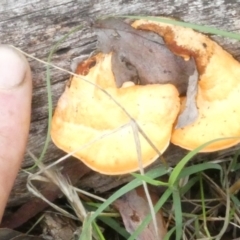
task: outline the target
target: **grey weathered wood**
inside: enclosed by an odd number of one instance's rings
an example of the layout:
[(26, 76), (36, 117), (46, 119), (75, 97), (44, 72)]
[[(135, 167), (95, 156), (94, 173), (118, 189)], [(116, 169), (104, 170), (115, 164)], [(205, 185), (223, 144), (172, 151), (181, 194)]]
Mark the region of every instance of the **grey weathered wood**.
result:
[[(147, 1), (143, 0), (91, 0), (87, 1), (81, 0), (77, 1), (69, 0), (3, 0), (0, 4), (0, 37), (1, 43), (10, 44), (20, 48), (35, 57), (46, 61), (49, 52), (54, 43), (76, 26), (86, 20), (94, 19), (104, 15), (130, 14), (139, 15), (161, 15), (174, 17), (186, 21), (194, 23), (208, 25), (225, 30), (235, 32), (239, 32), (240, 20), (240, 3), (236, 0), (218, 0), (214, 1), (208, 0), (204, 1), (198, 0), (164, 0), (160, 1), (152, 0)], [(28, 57), (32, 69), (33, 77), (33, 88), (32, 121), (28, 147), (36, 156), (40, 155), (46, 135), (47, 123), (47, 99), (45, 75), (46, 66)], [(83, 29), (73, 34), (60, 46), (53, 58), (53, 64), (68, 70), (70, 70), (70, 62), (74, 57), (91, 52), (95, 45), (96, 40), (95, 35), (90, 28), (84, 27)], [(53, 98), (54, 105), (62, 92), (66, 81), (69, 76), (65, 73), (53, 68), (51, 70), (51, 78)], [(21, 172), (17, 179), (10, 202), (14, 205), (25, 200), (30, 195), (26, 192), (25, 185), (26, 174)], [(218, 42), (238, 59), (240, 59), (240, 44), (235, 40), (219, 37), (213, 37)], [(46, 162), (53, 161), (64, 154), (51, 143), (44, 160)], [(30, 157), (26, 155), (22, 167), (25, 168), (31, 166), (33, 163)], [(112, 178), (104, 178), (102, 186), (104, 189)], [(103, 178), (102, 176), (94, 175), (99, 177)], [(174, 161), (176, 162), (175, 154)]]

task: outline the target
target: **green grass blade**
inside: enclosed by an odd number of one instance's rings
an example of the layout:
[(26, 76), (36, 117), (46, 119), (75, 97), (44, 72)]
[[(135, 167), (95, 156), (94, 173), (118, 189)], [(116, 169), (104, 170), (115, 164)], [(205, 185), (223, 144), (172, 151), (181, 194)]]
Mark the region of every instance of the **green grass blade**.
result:
[(199, 181), (199, 177), (198, 176), (194, 176), (196, 177), (191, 178), (186, 185), (181, 188), (180, 190), (181, 196), (185, 196), (183, 195), (188, 192), (192, 187), (193, 186)]
[(238, 199), (239, 198), (233, 195), (230, 196), (230, 197), (236, 208), (239, 208), (240, 204), (240, 200)]
[(200, 31), (204, 33), (208, 33), (226, 37), (233, 39), (240, 40), (240, 34), (236, 33), (234, 33), (218, 29), (213, 27), (200, 25), (191, 23), (184, 22), (167, 18), (161, 17), (140, 16), (139, 16), (117, 16), (120, 17), (134, 19), (142, 19), (165, 23), (174, 25), (179, 26), (190, 28)]
[(120, 235), (126, 239), (128, 239), (128, 238), (130, 235), (125, 229), (121, 227), (119, 223), (112, 218), (103, 216), (99, 216), (98, 219), (103, 222), (114, 230)]
[(220, 172), (221, 178), (223, 174), (223, 171), (221, 165), (220, 165), (216, 163), (202, 163), (200, 164), (199, 164), (191, 166), (184, 168), (180, 174), (179, 173), (179, 178), (182, 178), (190, 175), (193, 174), (205, 171), (206, 170), (212, 169), (219, 170)]
[(163, 240), (169, 240), (172, 235), (175, 231), (176, 230), (176, 226), (172, 228), (168, 231)]
[(150, 184), (154, 186), (166, 186), (167, 188), (168, 184), (167, 182), (163, 182), (158, 180), (155, 180), (148, 176), (135, 173), (132, 173), (132, 175), (136, 178), (146, 182), (146, 183)]
[(106, 240), (103, 235), (100, 229), (96, 223), (97, 222), (93, 221), (93, 227), (97, 236), (98, 237), (100, 237), (97, 239), (102, 240)]
[(200, 227), (199, 220), (200, 219), (196, 218), (194, 223), (195, 229), (196, 230), (194, 234), (194, 236), (195, 234), (197, 239), (201, 237), (200, 234)]
[(200, 182), (199, 180), (200, 186), (201, 202), (202, 208), (202, 212), (203, 222), (205, 233), (207, 234), (208, 238), (212, 239), (211, 238), (211, 236), (209, 232), (207, 223), (206, 210), (205, 202), (204, 191), (203, 183), (202, 179), (202, 175), (200, 173), (199, 176)]
[[(86, 218), (84, 220), (82, 226), (82, 231), (86, 232), (85, 233), (85, 238), (81, 240), (92, 240), (92, 225), (87, 224), (89, 219), (91, 216), (91, 214), (88, 214)], [(79, 239), (79, 240), (81, 239), (81, 235)]]
[(182, 221), (183, 223), (182, 214), (181, 200), (180, 196), (179, 191), (174, 190), (172, 193), (173, 195), (173, 203), (175, 215), (176, 234), (176, 240), (181, 240), (182, 238), (182, 230), (183, 226)]
[[(50, 137), (51, 126), (53, 111), (52, 96), (51, 87), (50, 70), (50, 66), (51, 65), (47, 64), (46, 69), (46, 84), (47, 88), (48, 108), (48, 124), (46, 137), (42, 151), (39, 157), (37, 162), (31, 167), (25, 170), (30, 170), (35, 168), (36, 167), (38, 162), (42, 162), (46, 152), (51, 138)], [(79, 30), (82, 28), (82, 24), (74, 28), (61, 38), (60, 39), (52, 48), (48, 56), (47, 61), (49, 63), (51, 63), (52, 57), (55, 52), (60, 44), (66, 40), (70, 35)]]

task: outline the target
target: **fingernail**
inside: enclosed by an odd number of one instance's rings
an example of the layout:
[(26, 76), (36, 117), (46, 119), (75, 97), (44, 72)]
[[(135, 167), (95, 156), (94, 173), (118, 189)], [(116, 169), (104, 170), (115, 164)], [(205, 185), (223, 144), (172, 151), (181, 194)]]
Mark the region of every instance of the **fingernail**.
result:
[(20, 53), (16, 50), (11, 47), (7, 45), (0, 45), (0, 89), (3, 89), (8, 90), (16, 87), (22, 83), (24, 81), (25, 75), (27, 71), (27, 66), (25, 57)]

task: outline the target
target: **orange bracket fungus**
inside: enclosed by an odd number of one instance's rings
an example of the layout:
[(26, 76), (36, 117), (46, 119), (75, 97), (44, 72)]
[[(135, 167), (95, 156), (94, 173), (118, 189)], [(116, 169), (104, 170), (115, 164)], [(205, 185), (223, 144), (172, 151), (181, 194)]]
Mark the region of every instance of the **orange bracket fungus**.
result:
[[(139, 20), (134, 23), (134, 27), (154, 31), (163, 37), (168, 47), (176, 54), (185, 58), (194, 57), (197, 67), (199, 75), (198, 88), (196, 99), (196, 103), (198, 111), (198, 117), (193, 123), (181, 128), (173, 129), (171, 142), (186, 149), (191, 150), (209, 141), (220, 138), (230, 138), (212, 143), (203, 149), (202, 152), (210, 152), (228, 148), (240, 142), (240, 104), (239, 100), (240, 96), (240, 64), (232, 56), (216, 43), (203, 34), (195, 32), (191, 29), (171, 25), (162, 23), (154, 23), (150, 21), (145, 21)], [(182, 111), (184, 107), (186, 99), (183, 99), (182, 106)]]
[[(112, 54), (104, 54), (100, 53), (78, 65), (76, 72), (77, 76), (73, 76), (68, 83), (64, 92), (59, 101), (53, 117), (52, 124), (51, 134), (53, 142), (60, 148), (67, 152), (74, 152), (73, 155), (81, 160), (89, 167), (101, 173), (112, 175), (128, 173), (138, 170), (139, 166), (133, 132), (131, 125), (120, 127), (129, 123), (130, 119), (122, 109), (107, 95), (97, 87), (81, 79), (83, 78), (101, 87), (109, 94), (132, 116), (152, 142), (158, 149), (161, 154), (168, 147), (171, 136), (172, 127), (180, 108), (180, 102), (177, 89), (172, 84), (156, 84), (144, 86), (129, 84), (125, 87), (117, 88), (111, 68), (111, 60)], [(156, 152), (143, 137), (139, 134), (141, 146), (141, 154), (143, 167), (147, 166), (155, 160), (158, 156)], [(108, 134), (105, 138), (101, 136)]]
[[(240, 136), (240, 116), (239, 112), (240, 80), (240, 68), (239, 63), (216, 43), (204, 35), (187, 28), (143, 20), (138, 20), (129, 25), (119, 20), (109, 19), (111, 20), (97, 22), (95, 28), (98, 38), (98, 53), (77, 65), (76, 74), (71, 77), (59, 101), (53, 117), (51, 133), (53, 142), (60, 148), (80, 159), (88, 166), (94, 170), (104, 174), (113, 175), (128, 173), (139, 170), (139, 162), (135, 140), (136, 132), (134, 132), (130, 123), (131, 118), (135, 120), (160, 153), (151, 147), (147, 140), (139, 133), (142, 166), (146, 167), (165, 151), (170, 142), (190, 150), (195, 148), (206, 142), (216, 138)], [(215, 151), (232, 146), (240, 142), (240, 139), (229, 139), (213, 143), (203, 149), (203, 151)]]

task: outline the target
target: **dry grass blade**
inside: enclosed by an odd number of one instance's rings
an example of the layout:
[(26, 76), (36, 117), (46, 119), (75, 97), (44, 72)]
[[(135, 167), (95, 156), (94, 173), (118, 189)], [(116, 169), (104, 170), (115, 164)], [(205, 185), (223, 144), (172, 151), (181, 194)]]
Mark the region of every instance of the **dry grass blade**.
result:
[(85, 218), (87, 215), (87, 213), (76, 191), (72, 186), (70, 183), (70, 180), (69, 180), (60, 174), (60, 172), (54, 171), (49, 171), (49, 170), (45, 172), (45, 174), (50, 180), (56, 184), (68, 200), (68, 201), (72, 207), (79, 219), (83, 222)]
[[(27, 182), (27, 186), (28, 190), (34, 194), (36, 196), (40, 198), (47, 203), (56, 210), (68, 217), (75, 219), (81, 219), (79, 220), (83, 221), (87, 214), (84, 207), (83, 206), (81, 200), (80, 200), (76, 191), (70, 184), (68, 180), (58, 172), (50, 169), (46, 169), (42, 163), (38, 163), (39, 169), (40, 167), (40, 172), (44, 173), (46, 177), (39, 176), (40, 173), (38, 172), (29, 176)], [(67, 198), (70, 204), (74, 210), (78, 218), (77, 218), (73, 215), (68, 213), (68, 212), (49, 201), (40, 193), (32, 183), (33, 180), (35, 180), (47, 182), (51, 182), (58, 186), (59, 188), (62, 192)], [(32, 153), (28, 153), (35, 159), (36, 159), (34, 155)]]
[(103, 198), (96, 195), (90, 193), (81, 189), (79, 189), (75, 187), (73, 187), (75, 191), (80, 193), (84, 195), (100, 201), (103, 202), (107, 201), (106, 200), (106, 199)]
[[(35, 196), (43, 200), (44, 201), (50, 206), (65, 216), (76, 220), (78, 219), (73, 215), (59, 207), (51, 202), (40, 193), (37, 189), (32, 183), (31, 181), (34, 180), (42, 180), (43, 177), (39, 178), (38, 176), (34, 177), (33, 174), (31, 177), (30, 175), (27, 181), (27, 187), (28, 191), (32, 193)], [(48, 182), (49, 180), (46, 178), (43, 179), (44, 182)]]
[[(137, 154), (138, 162), (140, 169), (141, 176), (142, 175), (144, 175), (144, 170), (142, 164), (141, 149), (141, 145), (139, 137), (139, 132), (136, 124), (135, 121), (131, 121), (130, 123), (132, 127), (134, 137), (135, 141)], [(145, 181), (142, 181), (143, 186), (146, 196), (149, 206), (152, 217), (154, 228), (156, 234), (156, 238), (159, 239), (158, 229), (156, 217), (153, 204), (151, 198), (147, 185)]]

